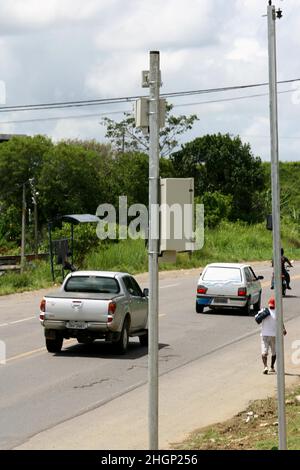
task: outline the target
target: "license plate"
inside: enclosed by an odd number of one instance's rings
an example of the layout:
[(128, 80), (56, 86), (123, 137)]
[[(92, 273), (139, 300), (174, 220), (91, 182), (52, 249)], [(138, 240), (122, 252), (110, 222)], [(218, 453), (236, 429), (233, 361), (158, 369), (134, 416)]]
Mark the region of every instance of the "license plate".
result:
[(219, 297), (214, 299), (214, 303), (222, 303), (220, 304), (228, 303), (228, 299), (223, 297)]
[(67, 328), (74, 329), (83, 329), (87, 328), (87, 326), (86, 322), (74, 321), (70, 321), (68, 322), (67, 323)]

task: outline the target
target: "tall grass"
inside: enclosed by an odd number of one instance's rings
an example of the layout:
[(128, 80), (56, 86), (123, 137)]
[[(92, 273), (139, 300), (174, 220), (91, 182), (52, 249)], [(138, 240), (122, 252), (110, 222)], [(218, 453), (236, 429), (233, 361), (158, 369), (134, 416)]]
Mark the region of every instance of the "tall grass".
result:
[(96, 250), (92, 250), (85, 258), (83, 266), (84, 269), (106, 270), (136, 273), (148, 270), (147, 269), (147, 253), (145, 245), (145, 241), (140, 239), (136, 240), (129, 239), (120, 241)]
[[(205, 236), (204, 245), (202, 249), (191, 254), (185, 253), (179, 253), (175, 264), (160, 264), (160, 270), (191, 268), (198, 268), (212, 262), (235, 262), (272, 260), (272, 232), (265, 229), (265, 224), (259, 224), (250, 226), (243, 223), (235, 223), (223, 222), (217, 228), (205, 230)], [(78, 269), (118, 271), (128, 272), (134, 274), (147, 271), (148, 267), (147, 251), (144, 240), (133, 240), (129, 239), (109, 244), (100, 244), (98, 248), (91, 249)], [(49, 264), (43, 262), (32, 266), (22, 274), (10, 273), (0, 277), (0, 294), (5, 294), (40, 288), (48, 286), (52, 284)], [(282, 244), (289, 259), (300, 259), (300, 235), (298, 226), (282, 224)]]
[(11, 293), (20, 292), (39, 289), (47, 287), (52, 284), (52, 280), (51, 276), (50, 267), (48, 263), (39, 261), (35, 263), (31, 263), (25, 270), (23, 273), (8, 272), (1, 276), (0, 277), (0, 295), (11, 294)]

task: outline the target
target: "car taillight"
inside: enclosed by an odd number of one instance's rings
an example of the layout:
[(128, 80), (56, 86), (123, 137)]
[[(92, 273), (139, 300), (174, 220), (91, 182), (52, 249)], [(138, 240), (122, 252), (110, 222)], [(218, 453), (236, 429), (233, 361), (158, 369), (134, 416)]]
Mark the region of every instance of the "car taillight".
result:
[(40, 304), (40, 310), (41, 312), (45, 312), (46, 308), (46, 301), (47, 300), (43, 299)]
[(207, 288), (203, 286), (198, 286), (197, 289), (197, 293), (200, 294), (206, 294), (207, 290)]
[(247, 289), (243, 287), (241, 288), (239, 288), (238, 291), (238, 296), (243, 296), (244, 298), (247, 294)]
[(111, 322), (112, 322), (114, 313), (115, 313), (116, 307), (116, 303), (114, 302), (110, 302), (108, 306), (108, 320), (106, 321)]
[(41, 313), (39, 317), (41, 321), (44, 321), (45, 314), (43, 313)]

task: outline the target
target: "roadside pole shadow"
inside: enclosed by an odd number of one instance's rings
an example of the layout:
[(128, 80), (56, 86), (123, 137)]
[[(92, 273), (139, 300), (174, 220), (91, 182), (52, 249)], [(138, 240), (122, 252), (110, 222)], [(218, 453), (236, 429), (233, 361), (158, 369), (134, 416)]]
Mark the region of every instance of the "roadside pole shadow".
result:
[(299, 377), (300, 379), (300, 374), (289, 373), (285, 372), (285, 376)]

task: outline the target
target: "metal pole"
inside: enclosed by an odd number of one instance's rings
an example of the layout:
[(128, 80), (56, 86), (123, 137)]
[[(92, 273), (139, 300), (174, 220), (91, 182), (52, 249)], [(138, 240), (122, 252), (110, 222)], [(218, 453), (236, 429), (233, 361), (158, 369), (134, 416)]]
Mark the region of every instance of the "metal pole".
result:
[(25, 234), (26, 214), (26, 183), (23, 183), (22, 198), (22, 224), (21, 243), (21, 273), (23, 272), (25, 264)]
[(158, 210), (159, 168), (159, 92), (160, 84), (159, 51), (150, 51), (150, 63), (149, 86), (150, 91), (149, 108), (149, 128), (150, 136), (149, 159), (149, 249), (148, 253), (149, 257), (149, 317), (148, 321), (149, 335), (148, 377), (149, 387), (149, 403), (148, 414), (149, 436), (149, 449), (154, 450), (158, 449), (158, 240), (159, 214)]
[(37, 258), (38, 252), (38, 220), (37, 207), (37, 203), (36, 194), (34, 197), (34, 236), (35, 254)]
[(37, 210), (37, 196), (38, 194), (35, 187), (35, 178), (33, 177), (28, 180), (30, 184), (32, 197), (32, 201), (34, 206), (34, 251), (37, 258), (38, 252), (38, 229)]
[(54, 282), (55, 278), (53, 262), (53, 255), (52, 238), (52, 225), (50, 221), (48, 224), (49, 248), (50, 263), (52, 279)]
[(276, 14), (275, 8), (270, 1), (268, 7), (268, 39), (269, 61), (269, 84), (270, 106), (271, 155), (272, 197), (273, 237), (273, 252), (274, 272), (275, 296), (277, 320), (276, 339), (277, 371), (278, 416), (279, 446), (279, 450), (286, 450), (287, 446), (286, 439), (285, 391), (284, 345), (283, 342), (283, 321), (281, 267), (281, 247), (280, 224), (280, 193), (279, 170), (278, 143), (278, 123), (277, 100), (277, 82), (276, 59), (276, 30), (275, 28)]

